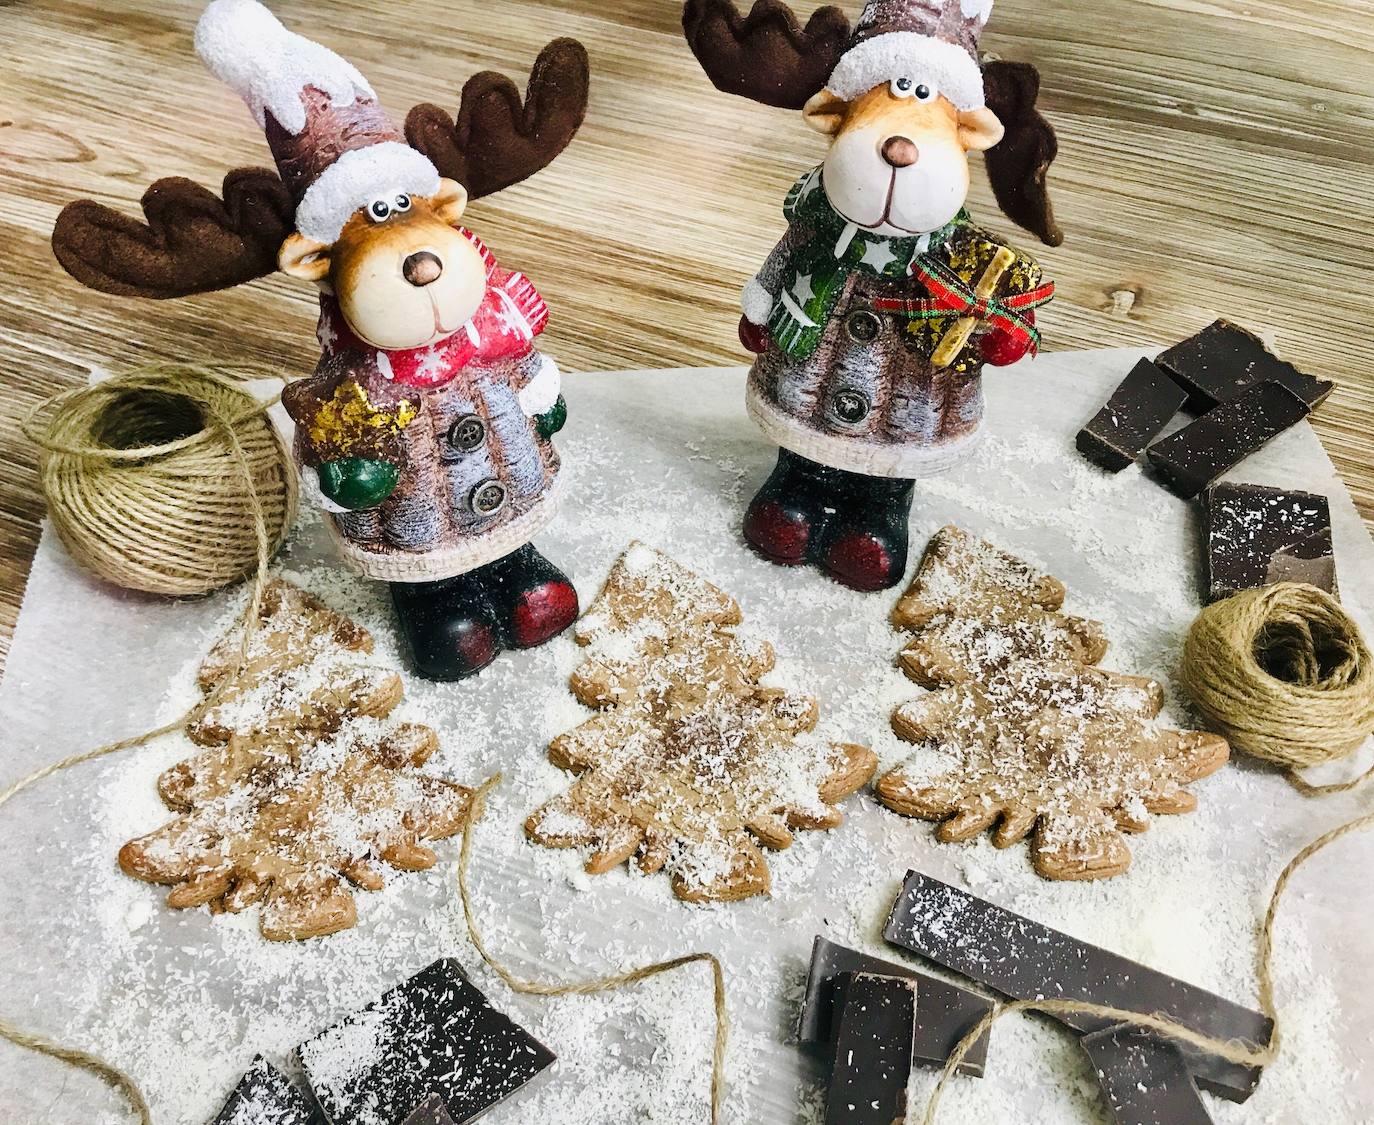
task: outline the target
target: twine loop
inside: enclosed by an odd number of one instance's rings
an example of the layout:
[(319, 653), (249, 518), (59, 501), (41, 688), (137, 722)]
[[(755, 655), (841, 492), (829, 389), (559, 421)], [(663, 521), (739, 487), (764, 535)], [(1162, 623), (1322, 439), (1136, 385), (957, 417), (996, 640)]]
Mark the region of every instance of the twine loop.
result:
[[(1335, 598), (1312, 585), (1281, 583), (1242, 592), (1205, 608), (1191, 627), (1183, 649), (1179, 683), (1210, 725), (1239, 749), (1292, 771), (1341, 759), (1355, 752), (1374, 728), (1374, 660), (1354, 621)], [(1307, 792), (1329, 792), (1355, 784), (1315, 787), (1295, 778), (1295, 785)]]
[(269, 555), (279, 547), (294, 519), (299, 489), (289, 453), (266, 412), (273, 401), (260, 402), (242, 386), (242, 379), (273, 374), (259, 370), (179, 364), (161, 364), (134, 370), (93, 385), (67, 390), (38, 405), (23, 422), (23, 432), (40, 448), (39, 477), (52, 525), (73, 559), (92, 573), (121, 587), (172, 596), (200, 596), (254, 572), (258, 564), (257, 518), (266, 522)]

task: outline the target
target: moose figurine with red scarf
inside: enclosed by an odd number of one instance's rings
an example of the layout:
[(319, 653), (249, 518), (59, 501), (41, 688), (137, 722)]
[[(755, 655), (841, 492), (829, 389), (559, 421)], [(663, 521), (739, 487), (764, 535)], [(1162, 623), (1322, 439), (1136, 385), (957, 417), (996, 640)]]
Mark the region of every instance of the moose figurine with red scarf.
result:
[(746, 510), (743, 535), (756, 551), (779, 565), (812, 564), (856, 590), (886, 589), (901, 581), (907, 559), (909, 517), (915, 479), (946, 470), (974, 446), (982, 420), (981, 368), (1011, 363), (1037, 348), (1034, 310), (1053, 294), (1034, 261), (972, 223), (963, 207), (970, 187), (968, 153), (982, 150), (996, 199), (1011, 218), (1053, 246), (1062, 241), (1045, 190), (1046, 171), (1057, 150), (1054, 133), (1035, 108), (1039, 77), (1031, 65), (979, 60), (978, 41), (993, 0), (869, 0), (852, 32), (839, 8), (821, 8), (803, 28), (781, 0), (758, 0), (746, 17), (728, 0), (687, 0), (682, 21), (689, 45), (717, 88), (773, 106), (801, 110), (807, 123), (832, 139), (824, 163), (801, 176), (785, 200), (786, 233), (742, 294), (741, 341), (756, 357), (749, 376), (747, 403), (750, 416), (780, 448), (776, 467)]
[(78, 281), (103, 292), (166, 298), (228, 287), (280, 270), (319, 285), (321, 358), (313, 376), (288, 386), (282, 399), (297, 428), (296, 449), (306, 491), (329, 513), (326, 519), (347, 565), (357, 573), (390, 582), (401, 626), (420, 673), (441, 680), (458, 679), (482, 668), (504, 647), (534, 647), (566, 628), (577, 615), (577, 596), (568, 579), (529, 542), (553, 517), (561, 464), (550, 439), (566, 417), (556, 365), (532, 346), (547, 320), (545, 304), (525, 276), (502, 269), (478, 237), (459, 224), (468, 201), (524, 179), (550, 162), (571, 139), (586, 112), (588, 59), (580, 43), (555, 39), (535, 62), (524, 103), (511, 81), (487, 71), (466, 83), (456, 121), (435, 105), (416, 106), (398, 131), (360, 71), (325, 47), (286, 30), (258, 0), (213, 0), (197, 24), (196, 49), (211, 70), (244, 98), (264, 132), (278, 169), (238, 169), (225, 177), (222, 199), (186, 179), (161, 179), (143, 197), (146, 225), (90, 201), (73, 202), (60, 215), (52, 240), (58, 260)]

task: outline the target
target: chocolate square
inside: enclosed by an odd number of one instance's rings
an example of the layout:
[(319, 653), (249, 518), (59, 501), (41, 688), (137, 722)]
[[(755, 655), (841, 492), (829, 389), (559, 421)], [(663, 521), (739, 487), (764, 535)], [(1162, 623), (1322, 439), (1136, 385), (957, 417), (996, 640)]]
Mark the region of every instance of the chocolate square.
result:
[(1166, 1039), (1141, 1028), (1123, 1024), (1082, 1036), (1080, 1042), (1096, 1073), (1103, 1096), (1116, 1125), (1212, 1125), (1212, 1120), (1190, 1075), (1178, 1048)]
[(1186, 499), (1194, 498), (1211, 483), (1284, 431), (1301, 421), (1309, 411), (1305, 402), (1275, 381), (1255, 384), (1238, 397), (1222, 403), (1180, 430), (1155, 442), (1147, 448), (1147, 456), (1156, 473), (1174, 493)]
[[(835, 983), (840, 974), (858, 972), (916, 980), (919, 986), (919, 1003), (913, 1049), (915, 1060), (942, 1067), (959, 1042), (994, 1006), (989, 999), (913, 968), (864, 954), (817, 935), (814, 941), (804, 1000), (798, 1024), (798, 1040), (808, 1044), (828, 1044), (832, 1041), (838, 1000)], [(959, 1067), (960, 1073), (981, 1077), (986, 1063), (988, 1036), (984, 1035), (974, 1044)]]
[(518, 1090), (552, 1063), (556, 1056), (500, 1011), (467, 979), (455, 959), (442, 959), (297, 1049), (307, 1077), (332, 1125), (464, 1125)]
[(310, 1098), (293, 1084), (282, 1072), (258, 1054), (210, 1125), (326, 1125), (326, 1119)]
[(1332, 549), (1329, 506), (1326, 496), (1253, 484), (1224, 482), (1213, 485), (1206, 493), (1204, 507), (1206, 592), (1208, 603), (1229, 596), (1241, 590), (1260, 587), (1278, 581), (1307, 581), (1335, 594), (1335, 570)]
[(1183, 406), (1188, 393), (1176, 382), (1147, 359), (1140, 359), (1112, 394), (1106, 404), (1077, 435), (1077, 448), (1086, 458), (1111, 472), (1118, 472), (1128, 467)]
[[(912, 870), (889, 916), (884, 938), (1016, 1000), (1064, 999), (1081, 1000), (1132, 1011), (1161, 1014), (1201, 1034), (1223, 1040), (1240, 1039), (1256, 1045), (1268, 1044), (1274, 1027), (1270, 1019), (1205, 990), (1059, 932)], [(1196, 1084), (1231, 1101), (1243, 1102), (1254, 1092), (1261, 1068), (1235, 1063), (1189, 1045), (1179, 1047)], [(1114, 1023), (1097, 1016), (1074, 1012), (1053, 1017), (1082, 1034), (1100, 1031)]]
[(833, 1070), (827, 1094), (826, 1125), (890, 1125), (905, 1118), (907, 1084), (913, 1061), (913, 1045), (918, 1009), (918, 982), (909, 978), (842, 972), (837, 983), (844, 995), (835, 1029)]
[(1316, 408), (1334, 390), (1334, 383), (1307, 375), (1272, 354), (1260, 339), (1252, 333), (1223, 319), (1219, 319), (1195, 335), (1169, 348), (1159, 355), (1155, 362), (1189, 392), (1189, 409), (1204, 411), (1237, 397), (1249, 388), (1261, 382), (1275, 382), (1282, 385), (1305, 403), (1309, 410)]

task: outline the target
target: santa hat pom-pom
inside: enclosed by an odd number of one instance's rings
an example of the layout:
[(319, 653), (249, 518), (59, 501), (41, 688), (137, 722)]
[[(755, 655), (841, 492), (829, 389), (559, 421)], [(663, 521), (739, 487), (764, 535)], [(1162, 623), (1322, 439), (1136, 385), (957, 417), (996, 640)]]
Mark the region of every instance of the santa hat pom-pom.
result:
[(207, 67), (246, 101), (259, 125), (263, 125), (268, 111), (292, 135), (304, 128), (306, 115), (300, 94), (307, 85), (323, 91), (335, 105), (346, 105), (357, 99), (376, 99), (371, 87), (356, 67), (328, 49), (285, 28), (272, 12), (256, 0), (213, 0), (203, 12), (195, 31), (195, 49)]

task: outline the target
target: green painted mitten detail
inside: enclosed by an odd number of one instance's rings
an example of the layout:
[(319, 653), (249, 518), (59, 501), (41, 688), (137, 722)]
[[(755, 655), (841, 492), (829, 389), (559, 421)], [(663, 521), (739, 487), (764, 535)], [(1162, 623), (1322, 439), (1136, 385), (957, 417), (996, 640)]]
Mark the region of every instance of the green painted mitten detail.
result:
[(547, 440), (560, 431), (564, 427), (567, 417), (567, 409), (564, 397), (560, 394), (552, 408), (546, 413), (536, 416), (536, 427), (540, 437)]
[(346, 458), (323, 463), (317, 468), (321, 492), (331, 501), (349, 510), (361, 510), (379, 506), (395, 489), (400, 478), (397, 465), (387, 461), (362, 458)]

